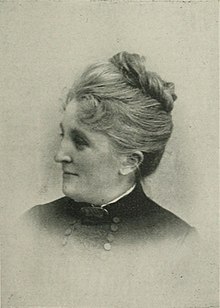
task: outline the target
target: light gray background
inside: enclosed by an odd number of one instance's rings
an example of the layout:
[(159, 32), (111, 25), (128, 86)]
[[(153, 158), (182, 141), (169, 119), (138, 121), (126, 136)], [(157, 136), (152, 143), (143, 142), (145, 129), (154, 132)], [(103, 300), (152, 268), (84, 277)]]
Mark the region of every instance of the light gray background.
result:
[(3, 166), (1, 175), (3, 198), (4, 222), (7, 224), (33, 205), (50, 201), (62, 195), (60, 167), (52, 161), (58, 144), (58, 125), (61, 117), (60, 102), (64, 88), (71, 85), (76, 75), (84, 66), (97, 60), (105, 59), (122, 50), (146, 55), (148, 69), (158, 72), (164, 79), (175, 83), (178, 97), (173, 113), (175, 128), (160, 167), (154, 175), (146, 181), (145, 190), (157, 202), (197, 227), (203, 238), (213, 241), (217, 236), (217, 215), (218, 211), (217, 196), (218, 187), (217, 170), (218, 84), (217, 1), (208, 1), (175, 2), (141, 1), (127, 2), (103, 1), (80, 1), (4, 2), (0, 4), (1, 62), (1, 88), (0, 95), (2, 119), (1, 124), (1, 153), (6, 162)]
[[(217, 307), (217, 273), (216, 269), (218, 245), (218, 112), (218, 31), (217, 27), (218, 1), (207, 1), (117, 1), (35, 1), (0, 2), (0, 66), (1, 138), (1, 180), (3, 224), (3, 234), (13, 230), (15, 220), (27, 209), (37, 204), (53, 200), (61, 196), (61, 168), (52, 161), (58, 145), (58, 125), (61, 118), (60, 106), (65, 88), (71, 85), (76, 75), (88, 64), (98, 60), (105, 59), (122, 50), (146, 55), (148, 69), (158, 72), (164, 79), (175, 83), (178, 97), (173, 113), (174, 131), (161, 164), (156, 173), (145, 182), (145, 190), (155, 201), (177, 214), (197, 228), (201, 236), (205, 240), (204, 253), (198, 256), (198, 263), (201, 258), (205, 259), (205, 269), (202, 264), (198, 274), (196, 266), (193, 274), (203, 285), (198, 287), (192, 284), (192, 289), (198, 288), (199, 301), (203, 306)], [(3, 269), (6, 277), (10, 276), (10, 266)], [(181, 304), (184, 295), (180, 294), (175, 303)], [(5, 279), (4, 283), (6, 290), (10, 280)], [(193, 273), (194, 264), (188, 264)]]

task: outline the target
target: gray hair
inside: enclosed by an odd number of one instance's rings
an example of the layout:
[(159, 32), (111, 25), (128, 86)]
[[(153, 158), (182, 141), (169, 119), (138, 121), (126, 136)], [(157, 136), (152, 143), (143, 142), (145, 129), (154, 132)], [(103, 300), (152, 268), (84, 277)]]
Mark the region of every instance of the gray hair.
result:
[(66, 105), (74, 98), (80, 103), (79, 121), (92, 129), (106, 134), (110, 139), (113, 145), (118, 152), (128, 154), (135, 150), (143, 151), (144, 159), (140, 167), (140, 176), (144, 177), (154, 172), (162, 157), (167, 142), (170, 137), (173, 126), (171, 112), (173, 108), (173, 104), (177, 97), (174, 92), (174, 84), (170, 82), (166, 82), (154, 72), (147, 71), (145, 65), (145, 58), (137, 54), (130, 54), (126, 52), (120, 52), (107, 61), (94, 64), (88, 67), (72, 87), (67, 96)]

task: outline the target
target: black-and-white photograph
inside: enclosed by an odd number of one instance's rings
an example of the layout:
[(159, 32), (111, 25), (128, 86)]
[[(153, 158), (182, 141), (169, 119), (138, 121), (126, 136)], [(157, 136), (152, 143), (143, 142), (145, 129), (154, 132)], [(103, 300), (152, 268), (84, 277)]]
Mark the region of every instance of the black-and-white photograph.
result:
[(1, 103), (2, 113), (1, 125), (2, 183), (2, 307), (145, 308), (219, 308), (218, 279), (218, 1), (122, 1), (118, 0), (64, 1), (47, 1), (1, 1), (0, 6)]

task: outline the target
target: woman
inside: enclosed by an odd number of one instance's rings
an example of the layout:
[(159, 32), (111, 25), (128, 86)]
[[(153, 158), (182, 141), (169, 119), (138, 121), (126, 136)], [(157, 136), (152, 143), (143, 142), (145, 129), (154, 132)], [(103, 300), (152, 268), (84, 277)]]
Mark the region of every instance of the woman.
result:
[[(29, 279), (26, 288), (32, 288), (22, 296), (25, 303), (39, 304), (68, 305), (74, 307), (145, 307), (149, 300), (146, 289), (158, 298), (157, 307), (166, 307), (158, 305), (160, 294), (153, 288), (157, 283), (149, 284), (149, 276), (153, 267), (157, 278), (161, 276), (158, 269), (161, 259), (173, 263), (179, 248), (194, 231), (192, 227), (172, 213), (161, 207), (144, 194), (141, 183), (144, 178), (155, 171), (160, 162), (173, 127), (171, 113), (176, 96), (174, 92), (174, 84), (163, 81), (157, 74), (147, 71), (143, 56), (121, 52), (112, 57), (109, 61), (95, 64), (88, 67), (69, 91), (64, 108), (63, 120), (60, 124), (61, 132), (60, 148), (54, 160), (62, 165), (63, 175), (63, 192), (65, 196), (48, 204), (35, 206), (24, 215), (32, 236), (28, 246), (32, 251), (32, 269), (24, 270), (29, 278), (35, 272), (35, 281)], [(53, 283), (52, 291), (48, 291), (48, 278)], [(163, 296), (160, 303), (166, 303)], [(146, 307), (154, 307), (152, 303)], [(176, 254), (174, 259), (169, 256)], [(28, 261), (24, 261), (26, 267)]]
[[(163, 238), (184, 239), (193, 229), (179, 218), (167, 211), (145, 196), (140, 183), (143, 178), (153, 173), (158, 166), (173, 128), (171, 113), (176, 96), (174, 92), (174, 84), (163, 81), (157, 74), (147, 71), (144, 64), (144, 58), (136, 54), (122, 52), (112, 57), (108, 62), (94, 64), (87, 69), (69, 91), (66, 102), (63, 120), (60, 125), (61, 129), (61, 141), (60, 148), (55, 158), (56, 162), (61, 163), (63, 171), (63, 193), (67, 196), (48, 204), (35, 207), (27, 214), (38, 220), (47, 228), (57, 228), (62, 217), (65, 220), (78, 219), (84, 224), (98, 224), (113, 223), (115, 227), (114, 216), (119, 220), (130, 225), (137, 220), (140, 229), (148, 232), (151, 240), (157, 240)], [(110, 249), (111, 243), (103, 247)], [(50, 221), (48, 226), (48, 216)]]

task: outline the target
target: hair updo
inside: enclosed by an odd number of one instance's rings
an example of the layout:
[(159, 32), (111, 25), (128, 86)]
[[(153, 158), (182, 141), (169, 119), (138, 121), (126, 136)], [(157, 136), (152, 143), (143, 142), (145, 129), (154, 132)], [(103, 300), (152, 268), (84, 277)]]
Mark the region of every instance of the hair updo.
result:
[(171, 134), (173, 126), (171, 112), (173, 108), (173, 104), (177, 97), (174, 92), (174, 84), (163, 80), (155, 73), (146, 70), (145, 63), (145, 58), (138, 55), (125, 52), (120, 52), (107, 61), (94, 64), (88, 67), (69, 91), (66, 100), (66, 105), (74, 98), (80, 103), (79, 120), (82, 124), (87, 125), (92, 129), (106, 134), (110, 139), (114, 147), (118, 152), (128, 154), (135, 150), (143, 151), (144, 159), (139, 168), (141, 177), (144, 177), (154, 172), (162, 157), (167, 142)]

